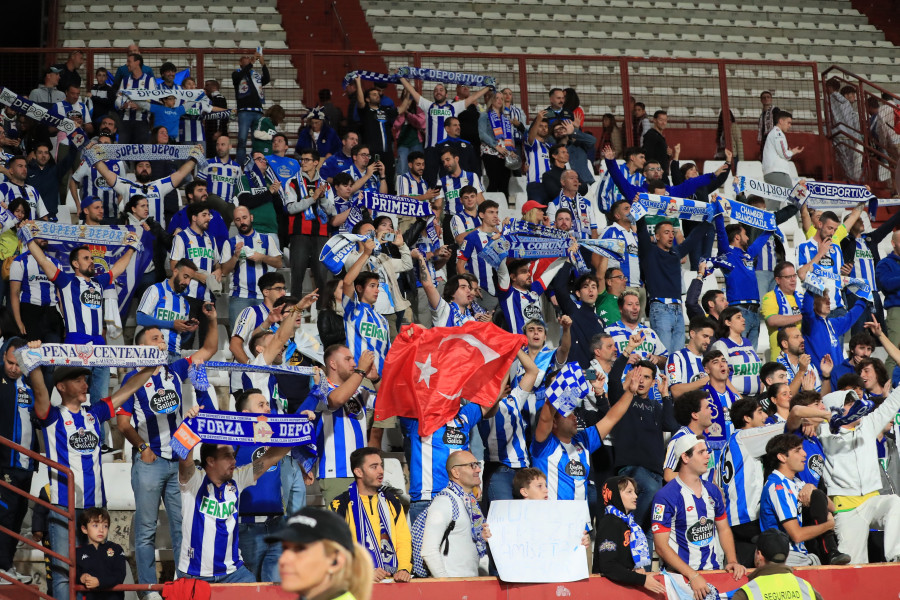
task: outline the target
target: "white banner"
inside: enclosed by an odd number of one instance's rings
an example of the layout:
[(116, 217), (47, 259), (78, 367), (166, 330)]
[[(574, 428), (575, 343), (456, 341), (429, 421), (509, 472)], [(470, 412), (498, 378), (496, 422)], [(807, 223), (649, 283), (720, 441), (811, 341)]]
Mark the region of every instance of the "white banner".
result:
[(492, 502), (488, 516), (488, 523), (491, 533), (488, 543), (501, 580), (506, 582), (529, 583), (558, 583), (582, 580), (589, 577), (586, 548), (580, 543), (590, 520), (587, 502), (581, 501), (502, 500)]

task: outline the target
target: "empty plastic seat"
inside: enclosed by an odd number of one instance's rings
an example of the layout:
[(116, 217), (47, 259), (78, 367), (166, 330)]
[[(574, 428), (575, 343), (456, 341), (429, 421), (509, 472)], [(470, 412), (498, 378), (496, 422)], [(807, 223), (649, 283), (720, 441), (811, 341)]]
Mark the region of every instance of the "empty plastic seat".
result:
[(242, 33), (259, 33), (259, 28), (255, 20), (249, 19), (238, 19), (235, 23), (235, 31)]
[(205, 19), (188, 19), (187, 26), (187, 30), (192, 32), (201, 33), (206, 33), (210, 32), (210, 27), (209, 22)]
[(229, 19), (213, 19), (211, 28), (212, 32), (231, 33), (235, 33), (234, 23)]

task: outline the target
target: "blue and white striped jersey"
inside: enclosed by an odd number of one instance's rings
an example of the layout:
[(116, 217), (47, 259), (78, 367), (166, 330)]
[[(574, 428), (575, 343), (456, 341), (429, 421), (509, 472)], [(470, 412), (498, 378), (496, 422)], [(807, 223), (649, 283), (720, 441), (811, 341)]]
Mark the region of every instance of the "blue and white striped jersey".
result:
[(613, 223), (604, 232), (600, 238), (605, 239), (621, 240), (625, 243), (626, 255), (623, 261), (609, 259), (608, 264), (609, 267), (616, 267), (622, 270), (625, 276), (628, 287), (641, 287), (641, 273), (638, 255), (638, 241), (636, 232), (625, 229), (617, 223)]
[[(284, 414), (286, 410), (286, 399), (280, 395), (277, 378), (274, 374), (259, 372), (235, 372), (230, 380), (232, 394), (240, 389), (259, 389), (269, 404), (271, 413), (276, 414)], [(262, 366), (267, 364), (262, 354), (247, 353), (251, 358), (248, 364)], [(277, 327), (273, 326), (273, 331), (277, 331)]]
[[(30, 251), (26, 250), (14, 259), (10, 269), (10, 281), (17, 281), (21, 283), (20, 302), (41, 306), (55, 306), (57, 302), (57, 294), (53, 284), (40, 267)], [(50, 257), (51, 262), (59, 269), (61, 269), (59, 262)]]
[[(664, 467), (675, 471), (681, 456), (675, 455), (675, 442), (682, 437), (686, 435), (691, 436), (697, 435), (686, 426), (682, 426), (674, 433), (667, 444), (664, 462)], [(701, 478), (707, 481), (714, 482), (716, 477), (716, 465), (714, 456), (711, 452), (708, 464), (708, 470)]]
[(459, 256), (466, 262), (466, 271), (476, 276), (479, 286), (491, 296), (497, 296), (497, 286), (495, 282), (495, 269), (484, 259), (480, 256), (492, 240), (493, 234), (479, 229), (471, 232), (466, 236), (459, 250)]
[(776, 240), (779, 236), (784, 239), (783, 234), (776, 227), (776, 234), (769, 237), (768, 241), (763, 247), (760, 253), (755, 259), (754, 263), (756, 271), (773, 271), (778, 261), (776, 250)]
[(209, 577), (226, 575), (235, 571), (243, 565), (239, 550), (238, 539), (237, 516), (240, 509), (240, 496), (243, 490), (255, 484), (252, 463), (235, 469), (231, 479), (218, 486), (211, 482), (204, 471), (198, 469), (187, 483), (180, 483), (182, 510), (182, 526), (183, 536), (177, 570), (193, 577)]
[(544, 442), (532, 441), (530, 448), (533, 466), (541, 470), (547, 477), (547, 484), (550, 500), (587, 500), (587, 489), (590, 467), (590, 455), (601, 448), (602, 442), (596, 427), (589, 427), (578, 432), (569, 443), (565, 443), (551, 433)]
[(416, 180), (412, 173), (408, 172), (401, 175), (397, 176), (396, 183), (396, 190), (398, 196), (414, 197), (423, 195), (428, 192), (429, 187), (424, 178)]
[(425, 148), (431, 148), (443, 142), (447, 137), (446, 131), (444, 125), (447, 118), (457, 116), (466, 109), (465, 101), (447, 102), (439, 104), (429, 100), (423, 96), (419, 98), (418, 107), (425, 112), (427, 118), (426, 129), (426, 139)]
[[(817, 486), (824, 472), (826, 455), (824, 448), (820, 439), (816, 436), (811, 436), (802, 435), (802, 431), (798, 431), (794, 434), (801, 435), (803, 442), (803, 448), (807, 456), (804, 470), (798, 473), (797, 476), (801, 481)], [(897, 419), (895, 415), (895, 424)]]
[(757, 354), (749, 340), (743, 337), (739, 344), (727, 337), (718, 339), (710, 349), (720, 350), (724, 355), (729, 365), (731, 383), (741, 395), (756, 395), (760, 393), (761, 384), (759, 373), (763, 362)]
[(573, 216), (571, 233), (580, 239), (589, 239), (598, 228), (593, 216), (593, 210), (589, 199), (577, 193), (574, 198), (567, 197), (564, 192), (560, 192), (558, 197), (550, 201), (547, 211), (547, 216), (553, 221), (557, 211), (562, 208), (566, 208), (570, 210)]
[(164, 219), (163, 205), (164, 197), (175, 189), (170, 177), (163, 178), (144, 184), (137, 183), (129, 180), (123, 177), (118, 177), (112, 189), (122, 197), (122, 202), (120, 206), (124, 207), (132, 195), (142, 195), (147, 197), (149, 208), (149, 216), (158, 222), (162, 223)]
[[(80, 165), (70, 178), (80, 186), (80, 196), (82, 200), (88, 196), (100, 198), (104, 208), (104, 216), (116, 218), (119, 212), (117, 192), (109, 186), (104, 177), (100, 175), (96, 168), (83, 160)], [(126, 173), (126, 167), (123, 161), (108, 160), (104, 162), (108, 169), (119, 177)]]
[(493, 418), (481, 421), (478, 426), (485, 448), (485, 461), (501, 463), (512, 468), (522, 468), (530, 466), (526, 436), (526, 426), (522, 412), (530, 394), (515, 386), (509, 395), (499, 400), (499, 409)]
[[(185, 358), (159, 368), (157, 373), (151, 376), (147, 382), (118, 409), (117, 413), (131, 416), (132, 425), (138, 432), (141, 438), (146, 441), (157, 456), (169, 460), (174, 459), (170, 443), (176, 429), (180, 426), (183, 419), (182, 396), (182, 383), (188, 379), (188, 370), (191, 363), (191, 358)], [(139, 372), (133, 369), (123, 378), (122, 385)]]
[(447, 327), (460, 326), (469, 321), (475, 320), (475, 317), (470, 310), (463, 310), (455, 301), (448, 302), (441, 298), (437, 308), (432, 308), (432, 318), (434, 327)]
[[(380, 188), (380, 177), (377, 171), (371, 175), (363, 186), (359, 191), (364, 191), (379, 192)], [(350, 175), (354, 183), (365, 176), (365, 172), (358, 169), (355, 164), (351, 164), (349, 168), (343, 172)]]
[[(8, 402), (2, 407), (4, 423), (0, 427), (0, 431), (13, 442), (18, 444), (30, 450), (35, 448), (36, 433), (33, 421), (34, 405), (34, 394), (24, 374), (14, 382), (9, 382), (5, 376), (3, 380), (3, 385), (13, 384), (15, 388), (15, 399), (10, 398)], [(3, 451), (4, 461), (0, 466), (32, 471), (36, 470), (37, 464), (35, 460), (10, 448)]]
[[(838, 307), (845, 307), (840, 291), (842, 286), (840, 270), (844, 262), (842, 253), (839, 244), (832, 243), (827, 256), (823, 256), (819, 261), (818, 265), (828, 273), (828, 278), (823, 278), (830, 296), (832, 310)], [(818, 245), (815, 239), (810, 239), (799, 246), (797, 250), (798, 258), (797, 269), (812, 261), (818, 252)], [(868, 281), (874, 282), (874, 278)]]
[(544, 174), (550, 170), (551, 166), (549, 152), (550, 144), (535, 139), (533, 143), (529, 143), (525, 140), (524, 146), (526, 153), (526, 159), (528, 164), (527, 183), (540, 183)]
[(443, 209), (453, 215), (465, 212), (460, 195), (460, 190), (464, 187), (470, 185), (483, 194), (484, 188), (482, 181), (479, 175), (468, 171), (461, 171), (460, 175), (456, 177), (449, 175), (445, 175), (439, 179), (437, 185), (440, 189), (445, 202)]
[(668, 545), (677, 555), (694, 570), (722, 569), (725, 565), (725, 556), (717, 535), (716, 522), (726, 519), (725, 506), (718, 488), (709, 482), (701, 480), (702, 494), (699, 499), (677, 476), (659, 490), (653, 498), (651, 521), (652, 534), (669, 533)]
[[(789, 359), (786, 353), (782, 352), (776, 359), (776, 362), (786, 367), (788, 383), (792, 383), (795, 377), (798, 376), (799, 364), (795, 366), (791, 364)], [(815, 391), (821, 392), (821, 378), (817, 369), (814, 365), (810, 364), (806, 372), (812, 372), (815, 376)]]
[(0, 184), (0, 201), (7, 205), (12, 201), (18, 198), (24, 198), (30, 207), (32, 219), (43, 218), (49, 214), (39, 193), (33, 186), (26, 184), (20, 186), (13, 183), (12, 181), (7, 180)]
[(470, 215), (463, 211), (452, 216), (450, 225), (451, 233), (454, 238), (466, 231), (470, 231), (480, 227), (481, 222), (477, 215), (474, 216)]
[(239, 258), (230, 276), (232, 297), (257, 299), (262, 298), (262, 293), (258, 286), (259, 278), (266, 273), (277, 269), (261, 261), (249, 261), (244, 256), (253, 253), (265, 256), (282, 256), (277, 238), (273, 235), (254, 231), (250, 236), (239, 235), (231, 238), (223, 245), (222, 251), (221, 262), (226, 262), (232, 258), (234, 250), (238, 242), (242, 242), (244, 245)]
[[(353, 451), (366, 445), (367, 425), (366, 410), (373, 407), (374, 395), (367, 388), (360, 386), (350, 399), (340, 407), (333, 410), (328, 407), (327, 399), (314, 391), (305, 400), (299, 410), (313, 410), (316, 414), (315, 428), (316, 432), (316, 448), (319, 456), (316, 471), (318, 479), (345, 477), (354, 477), (350, 464), (350, 455)], [(329, 394), (339, 386), (327, 380)]]
[(734, 429), (730, 416), (730, 410), (733, 403), (739, 400), (740, 396), (736, 394), (726, 387), (725, 391), (720, 393), (709, 383), (702, 389), (709, 394), (713, 423), (707, 430), (707, 441), (710, 447), (717, 456), (717, 464), (724, 448)]
[(855, 243), (856, 247), (853, 265), (850, 275), (852, 277), (862, 279), (869, 283), (873, 292), (878, 290), (875, 274), (874, 258), (872, 252), (864, 238), (856, 238)]
[(730, 436), (717, 466), (717, 483), (724, 492), (726, 508), (730, 525), (734, 526), (750, 522), (758, 519), (760, 502), (764, 481), (761, 457), (765, 455), (765, 445), (774, 437), (784, 433), (784, 423), (737, 430)]
[[(244, 353), (249, 357), (252, 356), (249, 347), (249, 343), (253, 331), (263, 324), (268, 317), (270, 310), (264, 303), (248, 307), (242, 310), (233, 326), (232, 337), (239, 337), (243, 342)], [(242, 372), (232, 372), (230, 375), (230, 387), (233, 389), (239, 389), (241, 385)]]
[[(83, 407), (77, 412), (72, 412), (64, 406), (51, 406), (45, 417), (38, 416), (43, 432), (47, 458), (70, 468), (73, 473), (75, 508), (106, 507), (106, 500), (101, 467), (101, 455), (102, 423), (112, 418), (115, 410), (110, 400), (106, 398), (87, 409)], [(68, 507), (68, 477), (55, 469), (49, 469), (51, 504)]]
[(232, 159), (222, 160), (216, 157), (209, 161), (205, 170), (198, 172), (198, 180), (206, 182), (208, 194), (218, 195), (227, 202), (233, 202), (235, 194), (235, 189), (242, 176), (242, 168)]
[(429, 500), (448, 485), (449, 481), (446, 469), (446, 462), (452, 452), (459, 450), (469, 450), (472, 431), (483, 418), (482, 406), (472, 403), (461, 407), (455, 418), (424, 439), (419, 436), (418, 419), (400, 417), (399, 422), (406, 438), (405, 449), (409, 466), (410, 479), (409, 492), (412, 501)]
[(52, 281), (58, 290), (61, 307), (66, 326), (65, 343), (84, 344), (90, 342), (101, 345), (105, 343), (103, 336), (103, 290), (113, 284), (110, 273), (106, 272), (89, 279), (68, 273), (60, 269)]
[[(609, 173), (604, 173), (600, 186), (598, 196), (602, 212), (607, 213), (615, 202), (624, 198), (621, 192), (615, 184)], [(626, 163), (617, 163), (617, 166), (625, 179), (630, 184), (637, 187), (643, 187), (646, 181), (644, 175), (639, 171), (632, 174), (628, 168)], [(632, 198), (627, 200), (631, 202)]]
[(668, 351), (662, 343), (655, 331), (649, 327), (640, 323), (631, 331), (621, 320), (611, 326), (606, 328), (605, 332), (610, 335), (613, 339), (617, 349), (617, 353), (623, 353), (628, 344), (628, 339), (635, 333), (641, 333), (643, 337), (642, 341), (637, 347), (634, 352), (641, 355), (641, 357), (646, 359), (652, 356), (668, 356)]
[(343, 296), (344, 319), (347, 344), (357, 362), (364, 351), (371, 350), (375, 353), (375, 363), (379, 376), (382, 372), (385, 358), (390, 347), (390, 332), (388, 323), (385, 317), (376, 311), (373, 306), (363, 303), (355, 293), (353, 299), (348, 296)]
[[(146, 289), (138, 307), (137, 311), (156, 319), (165, 321), (188, 320), (190, 310), (185, 296), (187, 291), (176, 294), (167, 279)], [(181, 334), (173, 329), (160, 329), (167, 341), (169, 353), (181, 354)]]
[[(144, 72), (140, 77), (135, 78), (129, 73), (121, 80), (120, 90), (148, 89), (151, 90), (157, 89), (156, 80), (150, 75)], [(125, 109), (124, 105), (129, 101), (127, 96), (122, 95), (117, 97), (115, 101), (115, 107), (122, 112), (122, 120), (127, 121), (141, 121), (148, 122), (152, 113), (148, 110)]]
[[(190, 227), (180, 232), (174, 237), (169, 260), (177, 261), (183, 258), (189, 258), (197, 267), (198, 272), (205, 273), (209, 278), (220, 262), (219, 252), (214, 241), (206, 231), (199, 234)], [(211, 301), (212, 296), (207, 286), (196, 280), (192, 279), (188, 287), (186, 297)]]
[(695, 382), (706, 374), (702, 364), (702, 356), (693, 354), (687, 347), (677, 351), (670, 356), (667, 363), (667, 370), (669, 385), (683, 384)]
[[(800, 508), (799, 491), (803, 484), (797, 478), (789, 479), (776, 469), (769, 476), (764, 486), (761, 499), (760, 514), (760, 527), (762, 531), (769, 529), (780, 529), (784, 532), (783, 523), (789, 520), (796, 519), (798, 525), (803, 526), (802, 512)], [(795, 542), (791, 540), (791, 551), (803, 554), (808, 554), (804, 542)]]

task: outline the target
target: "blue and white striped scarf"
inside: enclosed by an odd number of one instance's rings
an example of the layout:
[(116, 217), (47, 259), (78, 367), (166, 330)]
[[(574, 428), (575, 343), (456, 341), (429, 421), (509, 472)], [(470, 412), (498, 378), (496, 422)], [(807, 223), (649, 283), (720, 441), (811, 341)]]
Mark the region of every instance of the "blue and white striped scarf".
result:
[(352, 71), (346, 74), (342, 83), (344, 88), (358, 77), (362, 80), (391, 84), (397, 84), (401, 77), (425, 81), (455, 85), (462, 84), (471, 87), (495, 87), (496, 82), (493, 76), (470, 74), (443, 70), (412, 67), (400, 67), (396, 74), (387, 74), (363, 70)]
[(383, 493), (379, 490), (376, 496), (380, 527), (380, 531), (376, 534), (364, 506), (360, 500), (357, 484), (354, 480), (348, 488), (349, 499), (353, 510), (356, 540), (366, 548), (372, 558), (375, 568), (383, 570), (391, 574), (396, 573), (398, 566), (398, 559), (395, 546), (391, 536), (390, 521), (390, 512), (387, 501)]
[(711, 219), (711, 206), (707, 203), (696, 200), (642, 193), (639, 197), (638, 201), (633, 203), (631, 207), (631, 219), (636, 222), (647, 215), (667, 217), (693, 221), (706, 221)]
[(17, 94), (8, 88), (0, 86), (0, 104), (8, 106), (18, 112), (44, 125), (51, 126), (66, 134), (69, 139), (70, 145), (79, 150), (89, 142), (89, 137), (75, 122), (70, 119), (53, 115), (49, 110)]

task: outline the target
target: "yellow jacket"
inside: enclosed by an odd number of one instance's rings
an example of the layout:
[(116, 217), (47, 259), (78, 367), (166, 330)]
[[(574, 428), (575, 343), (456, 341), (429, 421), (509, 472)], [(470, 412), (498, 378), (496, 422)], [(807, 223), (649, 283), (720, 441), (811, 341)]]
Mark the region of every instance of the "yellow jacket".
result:
[[(405, 512), (399, 500), (390, 491), (382, 491), (389, 508), (391, 519), (389, 530), (392, 542), (397, 556), (398, 570), (405, 570), (412, 574), (412, 558), (411, 535)], [(355, 518), (356, 510), (353, 506), (348, 492), (344, 492), (332, 501), (331, 509), (345, 519), (349, 526), (351, 531), (355, 533)], [(380, 532), (381, 526), (379, 514), (377, 497), (359, 495), (364, 509), (369, 519), (374, 532)]]

